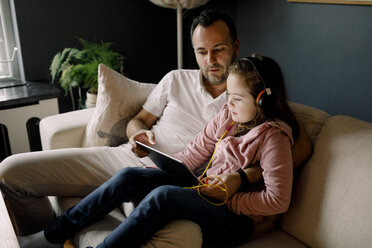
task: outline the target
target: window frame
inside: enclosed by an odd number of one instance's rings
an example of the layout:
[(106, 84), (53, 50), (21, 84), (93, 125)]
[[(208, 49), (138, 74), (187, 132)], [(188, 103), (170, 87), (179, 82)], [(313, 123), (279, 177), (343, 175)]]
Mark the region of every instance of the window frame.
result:
[(0, 0), (0, 53), (1, 51), (0, 60), (1, 61), (0, 66), (0, 87), (3, 81), (16, 80), (25, 81), (25, 77), (22, 58), (21, 53), (18, 30), (15, 8), (14, 4), (14, 0)]

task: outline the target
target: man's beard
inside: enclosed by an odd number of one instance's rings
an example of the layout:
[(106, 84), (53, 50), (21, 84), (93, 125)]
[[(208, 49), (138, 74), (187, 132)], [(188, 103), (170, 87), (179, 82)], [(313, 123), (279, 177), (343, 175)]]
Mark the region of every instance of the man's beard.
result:
[[(223, 66), (219, 64), (216, 64), (212, 66), (208, 66), (205, 71), (202, 72), (206, 80), (212, 85), (218, 85), (226, 82), (226, 80), (228, 76), (228, 68), (224, 68)], [(210, 68), (214, 68), (223, 69), (224, 71), (224, 72), (221, 76), (214, 80), (208, 76), (208, 70), (212, 69)], [(230, 62), (230, 63), (231, 64), (226, 66), (228, 67), (235, 61), (236, 57), (237, 56), (233, 55)]]
[[(203, 71), (203, 75), (208, 82), (212, 85), (218, 85), (224, 83), (226, 81), (228, 74), (226, 69), (222, 66), (218, 64), (215, 65), (211, 66), (210, 66), (206, 68), (207, 69)], [(224, 70), (223, 74), (220, 76), (209, 77), (208, 72), (211, 68), (217, 68), (223, 70)]]

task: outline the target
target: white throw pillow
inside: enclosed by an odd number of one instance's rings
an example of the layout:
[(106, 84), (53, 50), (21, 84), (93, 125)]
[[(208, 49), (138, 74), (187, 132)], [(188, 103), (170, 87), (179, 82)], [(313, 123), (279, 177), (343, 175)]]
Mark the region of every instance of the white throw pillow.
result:
[(103, 146), (118, 146), (128, 141), (126, 134), (126, 127), (131, 118), (140, 111), (143, 104), (152, 90), (157, 85), (153, 84), (141, 83), (130, 79), (111, 69), (104, 64), (100, 64), (98, 68), (98, 94), (97, 101), (94, 113), (87, 125), (82, 147)]

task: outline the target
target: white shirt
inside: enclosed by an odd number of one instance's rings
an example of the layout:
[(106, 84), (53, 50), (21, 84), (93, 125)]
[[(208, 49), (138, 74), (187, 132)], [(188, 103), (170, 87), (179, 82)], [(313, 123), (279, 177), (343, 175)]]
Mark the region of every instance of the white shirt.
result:
[(160, 118), (151, 129), (155, 133), (156, 143), (153, 147), (168, 154), (172, 154), (181, 151), (202, 129), (207, 122), (219, 112), (223, 105), (228, 100), (225, 92), (216, 98), (213, 98), (205, 88), (202, 82), (202, 76), (200, 70), (176, 70), (167, 73), (152, 92), (143, 106), (145, 110)]

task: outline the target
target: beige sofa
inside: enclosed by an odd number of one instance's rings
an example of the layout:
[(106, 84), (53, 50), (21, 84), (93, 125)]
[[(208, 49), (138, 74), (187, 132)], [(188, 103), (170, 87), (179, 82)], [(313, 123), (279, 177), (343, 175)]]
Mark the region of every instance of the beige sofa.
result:
[[(294, 103), (290, 104), (298, 118), (302, 120), (309, 135), (314, 145), (314, 152), (310, 159), (296, 171), (297, 176), (295, 180), (291, 205), (274, 230), (249, 240), (242, 247), (332, 247), (336, 248), (345, 247), (354, 247), (363, 248), (372, 247), (372, 124), (345, 116), (329, 116), (325, 111)], [(42, 120), (40, 124), (43, 149), (55, 149), (69, 147), (81, 147), (86, 125), (95, 109), (86, 109), (48, 117)], [(123, 211), (119, 209), (113, 212), (101, 222), (82, 231), (73, 241), (77, 247), (84, 247), (94, 241), (91, 239), (101, 240), (117, 225), (126, 218)], [(59, 200), (53, 199), (57, 214), (78, 199)], [(166, 245), (160, 247), (172, 247)]]

